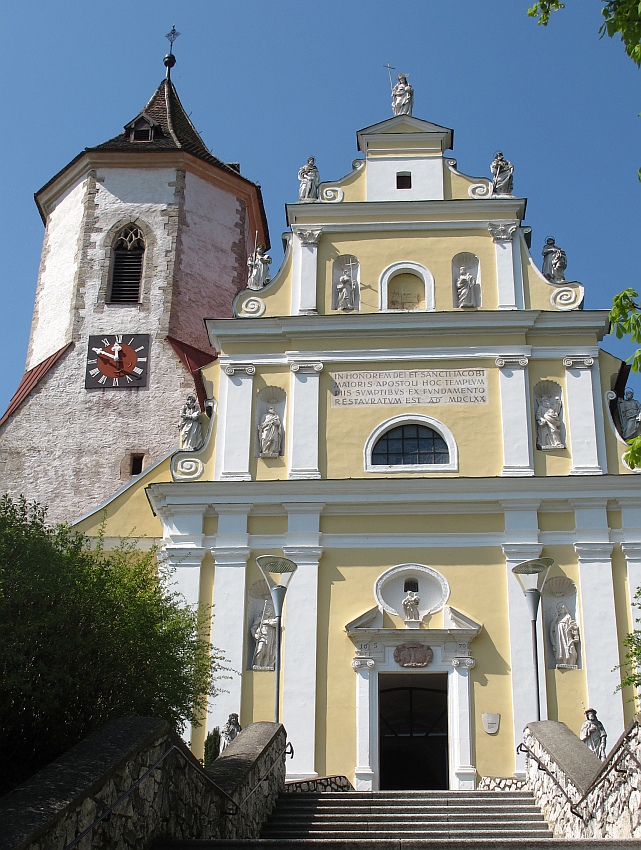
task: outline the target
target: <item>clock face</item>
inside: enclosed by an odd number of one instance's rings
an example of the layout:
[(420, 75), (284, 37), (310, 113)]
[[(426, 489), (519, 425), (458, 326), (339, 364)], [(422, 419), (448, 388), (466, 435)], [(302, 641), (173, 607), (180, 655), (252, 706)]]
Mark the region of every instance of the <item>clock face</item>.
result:
[(109, 334), (89, 337), (88, 350), (86, 365), (85, 388), (126, 388), (146, 386), (148, 377), (149, 335)]

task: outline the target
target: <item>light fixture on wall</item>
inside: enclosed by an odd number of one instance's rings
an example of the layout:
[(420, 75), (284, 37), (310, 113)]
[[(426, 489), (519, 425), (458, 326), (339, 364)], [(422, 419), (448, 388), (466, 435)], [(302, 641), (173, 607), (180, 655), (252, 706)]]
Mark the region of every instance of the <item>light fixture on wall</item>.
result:
[(281, 621), (286, 591), (293, 575), (297, 568), (297, 564), (287, 558), (269, 555), (261, 555), (255, 559), (268, 585), (273, 604), (275, 616), (277, 620), (276, 635), (275, 682), (274, 722), (278, 723), (280, 714), (280, 682), (282, 634)]
[(512, 572), (518, 580), (527, 602), (531, 623), (532, 649), (535, 683), (536, 707), (536, 720), (540, 722), (541, 716), (540, 697), (538, 667), (538, 658), (537, 621), (541, 593), (549, 571), (554, 562), (552, 558), (539, 558), (520, 563), (512, 568)]

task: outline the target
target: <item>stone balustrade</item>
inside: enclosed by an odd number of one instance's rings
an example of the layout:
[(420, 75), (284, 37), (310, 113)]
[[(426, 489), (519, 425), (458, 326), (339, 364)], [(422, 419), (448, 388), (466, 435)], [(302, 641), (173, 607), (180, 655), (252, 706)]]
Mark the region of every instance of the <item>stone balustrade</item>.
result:
[(286, 734), (283, 725), (265, 722), (252, 724), (237, 737), (206, 772), (166, 722), (153, 718), (132, 717), (112, 721), (0, 800), (0, 846), (5, 850), (66, 850), (72, 843), (75, 850), (100, 850), (116, 847), (126, 850), (144, 850), (160, 839), (257, 838), (284, 785)]
[(575, 839), (589, 838), (608, 839), (641, 839), (641, 715), (637, 715), (611, 750), (605, 762), (601, 762), (565, 724), (549, 721), (529, 723), (524, 732), (524, 746), (527, 750), (526, 759), (526, 781), (556, 838)]

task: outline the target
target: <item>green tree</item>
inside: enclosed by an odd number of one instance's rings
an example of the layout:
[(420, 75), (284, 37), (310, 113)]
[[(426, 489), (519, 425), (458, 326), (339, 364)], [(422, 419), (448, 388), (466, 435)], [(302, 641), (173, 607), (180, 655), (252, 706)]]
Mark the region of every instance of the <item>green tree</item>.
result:
[(0, 794), (22, 781), (111, 718), (120, 716), (147, 715), (162, 717), (179, 729), (188, 721), (197, 725), (206, 708), (207, 696), (215, 692), (216, 677), (222, 663), (219, 655), (203, 637), (204, 614), (185, 606), (183, 598), (172, 589), (170, 575), (157, 565), (156, 552), (139, 553), (132, 542), (123, 542), (115, 551), (105, 551), (100, 540), (93, 548), (88, 538), (64, 526), (48, 526), (43, 507), (0, 496), (0, 765)]
[[(599, 30), (601, 37), (605, 35), (611, 37), (620, 36), (627, 54), (637, 66), (641, 68), (641, 2), (637, 0), (602, 0), (603, 5), (601, 12), (604, 20)], [(638, 292), (631, 287), (614, 296), (612, 308), (609, 315), (611, 330), (620, 339), (627, 335), (634, 344), (641, 344), (641, 306), (638, 301)], [(553, 12), (565, 8), (565, 4), (559, 0), (539, 0), (528, 11), (529, 15), (538, 19), (540, 25), (547, 26)], [(628, 440), (629, 448), (624, 457), (631, 468), (641, 467), (641, 436)], [(629, 359), (633, 372), (641, 372), (641, 349), (637, 349)], [(641, 168), (637, 174), (641, 181)]]

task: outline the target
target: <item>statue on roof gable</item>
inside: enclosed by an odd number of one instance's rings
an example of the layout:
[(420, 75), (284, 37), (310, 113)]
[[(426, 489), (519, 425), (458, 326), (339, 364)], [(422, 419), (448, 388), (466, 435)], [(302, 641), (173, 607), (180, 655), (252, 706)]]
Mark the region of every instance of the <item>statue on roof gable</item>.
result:
[(554, 237), (548, 237), (542, 250), (543, 259), (542, 272), (543, 276), (552, 283), (565, 282), (565, 271), (567, 267), (567, 258), (566, 254), (560, 247), (556, 245)]
[(298, 178), (300, 182), (299, 191), (299, 201), (311, 201), (318, 200), (321, 181), (318, 169), (315, 165), (315, 158), (310, 156), (306, 164), (299, 169)]
[(272, 261), (271, 257), (265, 254), (266, 249), (264, 245), (258, 245), (247, 261), (248, 271), (248, 277), (247, 288), (254, 290), (261, 290), (270, 280), (270, 273), (269, 266)]
[(493, 176), (493, 194), (498, 195), (511, 195), (513, 190), (513, 181), (514, 167), (512, 163), (505, 159), (501, 151), (496, 151), (494, 159), (490, 167), (491, 172)]
[(409, 83), (407, 74), (399, 73), (397, 82), (392, 89), (392, 107), (394, 116), (403, 115), (412, 115), (414, 90)]

